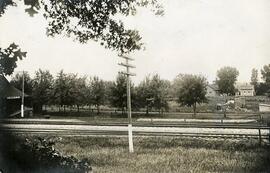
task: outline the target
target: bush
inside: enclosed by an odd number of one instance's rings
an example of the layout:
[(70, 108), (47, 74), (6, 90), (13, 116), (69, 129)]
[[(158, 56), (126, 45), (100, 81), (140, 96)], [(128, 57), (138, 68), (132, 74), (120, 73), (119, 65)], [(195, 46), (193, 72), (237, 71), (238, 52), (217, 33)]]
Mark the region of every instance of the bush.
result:
[(2, 150), (1, 152), (4, 156), (2, 160), (5, 160), (8, 165), (5, 172), (18, 172), (43, 173), (47, 172), (52, 173), (87, 173), (92, 171), (92, 170), (87, 159), (79, 160), (72, 156), (64, 156), (59, 152), (54, 149), (55, 141), (51, 140), (44, 139), (39, 137), (31, 139), (26, 138), (22, 141), (13, 137), (5, 141), (5, 143), (0, 146)]

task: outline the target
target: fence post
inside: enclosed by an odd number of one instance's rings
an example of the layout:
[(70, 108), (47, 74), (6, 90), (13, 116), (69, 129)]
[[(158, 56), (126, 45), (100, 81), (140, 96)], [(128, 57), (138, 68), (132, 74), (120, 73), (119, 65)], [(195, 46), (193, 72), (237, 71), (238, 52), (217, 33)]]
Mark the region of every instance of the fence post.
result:
[(258, 130), (259, 130), (259, 145), (261, 145), (261, 139), (262, 141), (261, 136), (261, 131), (260, 126)]

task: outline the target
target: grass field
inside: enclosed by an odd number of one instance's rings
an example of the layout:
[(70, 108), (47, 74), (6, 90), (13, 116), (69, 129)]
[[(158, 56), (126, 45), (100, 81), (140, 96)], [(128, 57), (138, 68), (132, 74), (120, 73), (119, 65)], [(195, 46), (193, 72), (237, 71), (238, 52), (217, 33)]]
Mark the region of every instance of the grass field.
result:
[(93, 172), (104, 172), (127, 173), (131, 172), (142, 173), (154, 173), (158, 172), (162, 173), (167, 172), (270, 172), (270, 149), (267, 145), (259, 146), (257, 141), (245, 140), (241, 141), (223, 140), (188, 139), (168, 137), (142, 137), (134, 139), (134, 143), (135, 153), (129, 154), (128, 151), (128, 143), (126, 138), (85, 137), (63, 137), (65, 138), (58, 139), (55, 147), (65, 154), (72, 155), (81, 159), (85, 158), (89, 159), (93, 168)]

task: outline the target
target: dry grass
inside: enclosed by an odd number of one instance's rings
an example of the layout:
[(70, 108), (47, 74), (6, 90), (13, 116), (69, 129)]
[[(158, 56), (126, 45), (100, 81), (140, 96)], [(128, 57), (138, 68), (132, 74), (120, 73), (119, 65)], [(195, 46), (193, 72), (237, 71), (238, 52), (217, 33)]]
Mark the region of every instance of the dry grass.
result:
[(128, 146), (126, 138), (113, 138), (91, 137), (65, 137), (57, 141), (56, 148), (66, 154), (75, 156), (82, 159), (87, 158), (90, 160), (93, 167), (94, 172), (104, 172), (127, 173), (131, 172), (142, 173), (187, 172), (270, 172), (270, 151), (268, 146), (258, 146), (257, 141), (235, 141), (213, 140), (209, 141), (205, 140), (189, 139), (166, 137), (155, 137), (135, 138), (134, 141), (135, 153), (131, 154), (128, 153)]

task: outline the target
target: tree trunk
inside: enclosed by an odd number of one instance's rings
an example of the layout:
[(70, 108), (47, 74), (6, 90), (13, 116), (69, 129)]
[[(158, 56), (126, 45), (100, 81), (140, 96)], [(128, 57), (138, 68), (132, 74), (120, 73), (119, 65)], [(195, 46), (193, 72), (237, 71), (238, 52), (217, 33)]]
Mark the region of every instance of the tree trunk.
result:
[(194, 103), (193, 106), (193, 118), (196, 114), (196, 103)]
[(149, 114), (149, 106), (147, 104), (146, 113), (147, 117)]
[(77, 110), (78, 114), (80, 111), (80, 107), (81, 106), (77, 105)]
[(99, 116), (100, 112), (100, 107), (101, 106), (97, 105), (97, 111), (98, 111), (97, 113)]
[(66, 112), (65, 105), (64, 106), (64, 114)]

